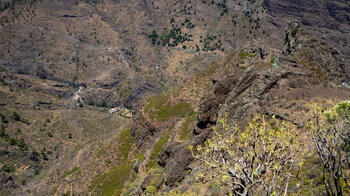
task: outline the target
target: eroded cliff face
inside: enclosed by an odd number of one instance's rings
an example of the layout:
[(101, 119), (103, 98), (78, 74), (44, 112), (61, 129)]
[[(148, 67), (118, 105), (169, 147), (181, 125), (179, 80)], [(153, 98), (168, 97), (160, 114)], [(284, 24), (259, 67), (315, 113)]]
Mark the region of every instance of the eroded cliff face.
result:
[(143, 105), (137, 105), (133, 113), (133, 122), (131, 126), (132, 134), (136, 142), (137, 147), (143, 151), (144, 152), (150, 147), (152, 140), (154, 140), (155, 136), (160, 135), (162, 132), (162, 128), (165, 129), (165, 127), (167, 126), (161, 127), (159, 123), (153, 122), (148, 116), (144, 114), (143, 109)]

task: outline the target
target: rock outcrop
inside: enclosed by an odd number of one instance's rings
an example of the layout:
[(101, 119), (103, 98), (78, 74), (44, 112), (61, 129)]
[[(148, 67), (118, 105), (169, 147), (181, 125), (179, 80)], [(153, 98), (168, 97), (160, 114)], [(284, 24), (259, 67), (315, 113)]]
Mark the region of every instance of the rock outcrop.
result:
[(151, 143), (154, 139), (154, 137), (163, 133), (167, 126), (165, 123), (162, 127), (160, 124), (153, 121), (146, 115), (144, 114), (143, 109), (144, 106), (141, 103), (134, 108), (133, 115), (133, 122), (131, 126), (131, 133), (133, 137), (134, 138), (138, 149), (142, 150), (144, 152), (149, 148)]
[[(300, 100), (311, 101), (311, 99), (341, 99), (350, 95), (350, 91), (344, 88), (333, 87), (329, 85), (329, 81), (338, 82), (337, 74), (342, 72), (333, 69), (323, 72), (328, 73), (327, 77), (322, 77), (314, 70), (326, 70), (323, 63), (330, 61), (335, 62), (339, 62), (333, 50), (319, 40), (308, 36), (299, 25), (300, 24), (296, 22), (290, 24), (286, 31), (287, 35), (285, 50), (276, 66), (265, 67), (264, 63), (258, 64), (252, 64), (243, 69), (239, 66), (228, 72), (219, 70), (212, 80), (213, 86), (209, 89), (202, 102), (199, 109), (197, 119), (197, 126), (193, 131), (194, 136), (187, 142), (183, 142), (173, 141), (167, 144), (159, 155), (159, 160), (158, 164), (163, 167), (166, 173), (165, 184), (171, 187), (182, 181), (186, 176), (188, 170), (191, 170), (190, 165), (194, 159), (188, 148), (189, 145), (201, 145), (212, 133), (211, 126), (218, 126), (218, 120), (227, 116), (227, 122), (230, 124), (236, 124), (241, 127), (245, 127), (255, 115), (262, 114), (269, 116), (275, 115), (279, 119), (290, 122), (300, 128), (303, 126), (302, 120), (307, 120), (302, 115), (310, 111), (306, 109), (301, 114), (295, 115), (294, 112), (300, 111), (301, 106), (296, 104), (292, 105), (287, 104), (288, 100)], [(314, 67), (310, 67), (303, 61), (297, 61), (293, 58), (302, 51), (314, 49), (313, 44), (324, 46), (322, 54), (317, 48), (319, 61), (315, 61)], [(307, 58), (314, 58), (313, 53)], [(312, 45), (309, 39), (312, 39)]]
[[(335, 49), (340, 56), (339, 60), (344, 59), (350, 59), (350, 50), (349, 46), (350, 38), (350, 5), (349, 1), (343, 0), (336, 0), (332, 1), (324, 0), (311, 0), (307, 1), (299, 0), (290, 1), (282, 0), (264, 0), (263, 7), (272, 18), (271, 22), (277, 22), (286, 24), (290, 21), (298, 20), (308, 32), (318, 37), (329, 46)], [(350, 77), (350, 65), (349, 61), (344, 61), (342, 66), (335, 69), (341, 68), (344, 69), (344, 74), (348, 80)]]
[(213, 87), (213, 92), (208, 92), (207, 98), (204, 101), (200, 106), (200, 112), (198, 116), (198, 120), (197, 127), (200, 129), (204, 129), (209, 127), (212, 125), (216, 124), (217, 119), (215, 114), (216, 114), (219, 109), (220, 105), (224, 103), (227, 97), (229, 92), (232, 91), (232, 90), (237, 82), (237, 78), (232, 75), (228, 75), (230, 76), (224, 76), (224, 79), (218, 80), (220, 79), (213, 79), (214, 86)]

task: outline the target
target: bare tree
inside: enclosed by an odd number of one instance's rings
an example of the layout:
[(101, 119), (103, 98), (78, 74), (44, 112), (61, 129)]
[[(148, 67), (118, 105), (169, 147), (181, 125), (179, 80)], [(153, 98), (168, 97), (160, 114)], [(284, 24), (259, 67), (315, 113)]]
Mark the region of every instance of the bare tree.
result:
[(344, 181), (346, 186), (350, 189), (349, 183), (344, 171), (350, 168), (350, 102), (342, 102), (332, 109), (325, 111), (323, 115), (319, 112), (316, 113), (315, 120), (309, 122), (307, 126), (308, 131), (308, 135), (312, 142), (314, 143), (319, 156), (323, 164), (323, 181), (328, 195), (335, 195), (339, 196), (343, 195), (342, 179)]
[(286, 195), (288, 190), (288, 185), (291, 175), (291, 171), (295, 162), (300, 146), (298, 142), (294, 141), (296, 135), (291, 133), (284, 123), (277, 127), (277, 122), (274, 118), (270, 121), (265, 121), (264, 117), (254, 119), (245, 130), (240, 130), (236, 127), (231, 127), (227, 124), (225, 119), (220, 120), (221, 128), (218, 129), (214, 127), (214, 136), (206, 141), (204, 146), (189, 147), (195, 157), (201, 161), (207, 167), (206, 176), (210, 181), (214, 181), (218, 183), (235, 195), (245, 196), (253, 194), (272, 195)]

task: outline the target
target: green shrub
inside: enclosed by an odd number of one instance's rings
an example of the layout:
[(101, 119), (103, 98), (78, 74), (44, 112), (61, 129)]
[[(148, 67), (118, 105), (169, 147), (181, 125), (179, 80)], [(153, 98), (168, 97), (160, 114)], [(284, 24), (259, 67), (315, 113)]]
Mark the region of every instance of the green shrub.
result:
[(348, 164), (343, 163), (349, 163), (349, 155), (348, 151), (349, 147), (349, 139), (350, 131), (349, 127), (350, 123), (350, 104), (347, 100), (338, 104), (333, 108), (323, 112), (319, 109), (315, 115), (314, 120), (309, 121), (306, 126), (306, 130), (308, 131), (308, 136), (317, 148), (316, 147), (317, 153), (322, 164), (322, 180), (328, 195), (338, 194), (335, 195), (342, 195), (342, 193), (350, 191), (350, 186), (348, 180), (350, 175), (346, 172), (350, 169)]
[(40, 171), (37, 169), (34, 171), (34, 175), (39, 175)]
[(247, 52), (244, 52), (242, 49), (239, 53), (239, 55), (240, 59), (244, 59), (246, 57), (254, 57), (255, 55), (255, 54)]
[(16, 145), (19, 147), (25, 149), (23, 148), (27, 148), (27, 144), (25, 142), (23, 138), (19, 139), (21, 140), (16, 140)]
[(6, 173), (14, 172), (15, 171), (15, 167), (12, 165), (6, 164), (1, 167), (1, 171), (8, 172)]
[(80, 170), (80, 167), (74, 167), (73, 169), (64, 173), (64, 178)]
[(134, 141), (133, 136), (132, 138), (131, 131), (128, 129), (124, 130), (126, 131), (121, 132), (119, 142), (120, 143), (119, 148), (119, 158), (122, 160), (126, 160), (128, 158), (129, 152), (132, 146), (131, 146)]
[(7, 140), (9, 136), (6, 134), (4, 125), (0, 125), (0, 137), (6, 140)]
[(0, 113), (1, 121), (6, 124), (8, 123), (8, 119), (7, 121), (6, 116)]
[(112, 194), (118, 195), (120, 194), (122, 189), (124, 186), (124, 182), (128, 180), (129, 177), (133, 167), (133, 162), (129, 161), (125, 161), (120, 164), (109, 171), (98, 177), (92, 182), (91, 188), (95, 190), (100, 194), (97, 195), (114, 195)]
[(213, 182), (209, 184), (207, 188), (210, 192), (211, 191), (216, 192), (220, 190), (220, 184)]
[[(133, 170), (133, 165), (138, 157), (141, 161), (145, 160), (143, 154), (137, 151), (132, 151), (132, 147), (134, 140), (129, 129), (127, 129), (120, 133), (119, 141), (120, 144), (118, 148), (119, 149), (117, 158), (121, 161), (118, 165), (105, 173), (95, 178), (89, 188), (92, 192), (93, 189), (99, 195), (120, 195), (124, 187), (124, 183), (128, 181), (133, 181), (135, 177)], [(130, 161), (128, 158), (131, 152), (133, 155)]]
[(13, 114), (12, 112), (11, 118), (17, 121), (20, 121), (21, 119), (19, 115), (18, 116), (17, 112), (13, 111)]
[(194, 113), (190, 113), (193, 115), (189, 115), (186, 119), (187, 120), (183, 123), (182, 128), (182, 130), (180, 134), (180, 138), (179, 139), (183, 141), (188, 139), (189, 138), (189, 134), (191, 131), (192, 126), (191, 126), (196, 120), (196, 118), (197, 116), (195, 112)]
[(169, 131), (161, 137), (155, 145), (154, 144), (153, 150), (149, 158), (149, 161), (146, 166), (147, 170), (148, 170), (156, 166), (158, 158), (158, 155), (161, 151), (163, 147), (168, 141), (169, 138), (172, 133), (172, 131)]
[[(0, 83), (4, 85), (6, 85), (6, 84), (5, 80), (1, 77), (0, 78)], [(1, 66), (0, 69), (1, 71)]]
[(10, 138), (8, 141), (9, 144), (11, 145), (15, 145), (16, 143), (16, 139), (14, 138)]
[[(213, 127), (213, 136), (204, 143), (204, 146), (188, 146), (194, 157), (201, 162), (204, 167), (204, 173), (198, 175), (198, 181), (206, 181), (211, 183), (207, 189), (217, 193), (220, 186), (233, 191), (229, 194), (240, 195), (257, 195), (261, 194), (268, 195), (282, 195), (285, 191), (284, 187), (288, 184), (290, 177), (291, 165), (297, 162), (300, 145), (293, 143), (296, 134), (292, 133), (284, 123), (277, 128), (271, 127), (269, 121), (265, 121), (264, 115), (262, 118), (254, 118), (244, 130), (240, 130), (237, 126), (233, 126), (226, 121), (226, 114), (224, 118), (218, 120), (221, 126)], [(232, 171), (234, 171), (234, 175), (230, 175)], [(293, 145), (293, 149), (289, 147)]]
[(157, 189), (157, 187), (153, 186), (147, 186), (145, 191), (147, 195), (154, 195), (156, 193)]
[(70, 193), (72, 192), (68, 191), (64, 193), (63, 192), (63, 196), (70, 196), (72, 194)]
[(189, 103), (185, 102), (180, 102), (176, 104), (173, 104), (169, 103), (165, 95), (159, 95), (161, 96), (154, 97), (152, 101), (145, 107), (145, 112), (148, 113), (151, 118), (154, 119), (164, 122), (176, 116), (184, 117), (191, 109), (191, 107)]
[(72, 139), (72, 134), (70, 132), (68, 135), (69, 140), (70, 139)]
[(297, 33), (299, 29), (298, 28), (294, 28), (291, 33), (291, 36), (295, 38)]

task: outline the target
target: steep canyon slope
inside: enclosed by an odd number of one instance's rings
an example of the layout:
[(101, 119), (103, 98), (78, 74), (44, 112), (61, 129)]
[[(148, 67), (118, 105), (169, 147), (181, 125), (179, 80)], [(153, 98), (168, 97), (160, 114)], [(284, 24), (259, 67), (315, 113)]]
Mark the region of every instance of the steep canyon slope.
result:
[[(350, 3), (345, 0), (325, 1), (279, 0), (121, 0), (7, 0), (0, 2), (0, 111), (1, 115), (0, 150), (0, 194), (33, 195), (85, 195), (89, 192), (93, 195), (132, 195), (147, 194), (154, 186), (157, 194), (173, 191), (201, 194), (224, 194), (208, 183), (199, 184), (195, 176), (201, 173), (203, 168), (193, 157), (187, 146), (199, 145), (212, 135), (211, 127), (218, 126), (218, 120), (226, 116), (229, 123), (243, 127), (256, 115), (276, 116), (279, 121), (285, 121), (307, 141), (303, 127), (312, 114), (315, 104), (330, 108), (336, 103), (349, 98), (350, 60)], [(315, 179), (300, 186), (292, 185), (293, 193), (325, 194), (318, 185), (319, 180), (308, 172), (305, 177)], [(119, 106), (134, 110), (132, 119), (117, 115), (110, 115), (107, 110)], [(311, 161), (312, 171), (317, 171), (317, 161)], [(310, 145), (306, 145), (310, 154), (315, 153)]]

